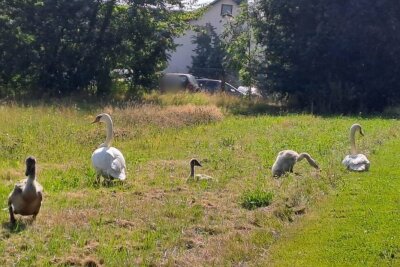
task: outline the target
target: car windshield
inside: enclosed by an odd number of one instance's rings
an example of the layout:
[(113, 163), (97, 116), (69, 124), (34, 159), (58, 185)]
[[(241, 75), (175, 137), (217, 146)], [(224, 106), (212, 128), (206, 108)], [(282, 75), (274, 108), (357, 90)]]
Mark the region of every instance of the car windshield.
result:
[(220, 83), (219, 81), (205, 80), (200, 80), (199, 83), (201, 88), (206, 90), (212, 92), (216, 91), (220, 89)]
[(163, 83), (168, 86), (178, 86), (183, 84), (186, 80), (186, 78), (184, 77), (179, 76), (179, 77), (170, 76), (166, 76), (163, 80)]

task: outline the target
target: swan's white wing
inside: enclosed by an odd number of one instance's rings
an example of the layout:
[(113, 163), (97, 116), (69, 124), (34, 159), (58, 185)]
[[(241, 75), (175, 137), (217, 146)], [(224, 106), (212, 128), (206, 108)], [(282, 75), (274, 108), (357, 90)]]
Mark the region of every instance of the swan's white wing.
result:
[(356, 155), (347, 155), (342, 162), (347, 168), (347, 169), (355, 171), (368, 171), (370, 166), (370, 163), (366, 156), (362, 154), (358, 154)]
[(113, 147), (110, 147), (107, 152), (112, 155), (112, 156), (114, 159), (111, 164), (111, 168), (112, 172), (109, 173), (115, 178), (117, 178), (121, 180), (125, 180), (126, 178), (125, 170), (126, 168), (125, 160), (123, 154), (117, 149)]
[(96, 149), (92, 155), (92, 163), (94, 167), (98, 173), (104, 176), (110, 176), (122, 180), (126, 179), (125, 169), (126, 170), (125, 160), (121, 152), (117, 149), (113, 147), (107, 148), (103, 147)]
[(272, 174), (275, 176), (280, 176), (287, 172), (291, 170), (295, 164), (297, 160), (298, 155), (295, 151), (289, 150), (285, 150), (279, 152), (275, 162), (272, 167)]
[(197, 174), (196, 173), (195, 178), (198, 181), (202, 181), (204, 180), (208, 181), (217, 180), (212, 177), (204, 174)]

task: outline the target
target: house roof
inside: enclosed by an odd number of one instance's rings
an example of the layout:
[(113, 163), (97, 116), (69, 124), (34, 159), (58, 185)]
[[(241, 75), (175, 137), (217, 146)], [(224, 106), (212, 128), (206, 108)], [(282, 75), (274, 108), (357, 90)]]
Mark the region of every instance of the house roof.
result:
[[(215, 1), (211, 1), (208, 5), (212, 5), (216, 4), (220, 1), (222, 0), (213, 0)], [(244, 1), (242, 0), (231, 0), (234, 2), (238, 5), (239, 5)]]

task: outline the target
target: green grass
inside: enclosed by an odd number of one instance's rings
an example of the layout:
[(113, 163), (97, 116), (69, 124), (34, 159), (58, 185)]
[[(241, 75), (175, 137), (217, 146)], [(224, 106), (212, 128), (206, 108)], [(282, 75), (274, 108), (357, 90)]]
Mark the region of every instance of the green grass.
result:
[[(170, 124), (159, 120), (159, 110), (153, 109), (155, 121), (148, 110), (143, 110), (144, 115), (129, 108), (81, 109), (77, 106), (52, 107), (38, 105), (34, 107), (8, 105), (0, 107), (0, 200), (5, 209), (7, 197), (16, 182), (24, 177), (24, 158), (33, 154), (38, 160), (38, 178), (45, 190), (43, 206), (35, 222), (22, 219), (19, 231), (12, 231), (7, 227), (8, 213), (0, 210), (0, 221), (4, 224), (0, 231), (0, 266), (51, 266), (90, 258), (109, 266), (142, 265), (196, 266), (213, 265), (263, 265), (268, 258), (269, 247), (280, 242), (279, 236), (290, 233), (305, 212), (305, 220), (315, 212), (307, 212), (318, 203), (331, 203), (330, 197), (342, 192), (344, 186), (356, 184), (359, 177), (373, 181), (382, 179), (376, 163), (394, 143), (400, 128), (399, 121), (378, 118), (320, 117), (305, 115), (271, 116), (242, 116), (223, 110), (223, 117), (213, 108), (203, 111), (196, 121), (188, 120), (183, 124), (177, 124), (169, 117)], [(127, 162), (128, 177), (125, 183), (117, 183), (110, 187), (93, 186), (95, 178), (90, 159), (93, 151), (105, 138), (105, 126), (90, 124), (96, 114), (104, 111), (112, 112), (116, 135), (113, 145), (123, 152)], [(364, 126), (366, 136), (358, 141), (360, 149), (372, 159), (371, 173), (361, 176), (346, 172), (339, 162), (348, 152), (348, 127), (356, 121)], [(317, 172), (304, 161), (295, 166), (295, 173), (276, 179), (271, 177), (270, 169), (278, 152), (288, 148), (301, 152), (308, 152), (317, 160), (323, 171)], [(273, 192), (273, 201), (268, 207), (248, 210), (241, 206), (244, 191)], [(196, 171), (217, 178), (208, 183), (187, 183), (189, 160), (194, 157), (198, 158), (203, 166)], [(397, 163), (394, 158), (388, 157), (379, 164), (393, 169)], [(396, 249), (388, 238), (387, 249), (380, 251), (385, 255)], [(367, 184), (359, 184), (360, 190), (379, 190)], [(393, 186), (387, 198), (395, 198), (397, 187)], [(163, 110), (163, 116), (174, 116), (179, 109), (172, 112)], [(191, 112), (183, 103), (182, 111), (191, 116)], [(208, 117), (204, 119), (206, 112), (219, 115)], [(374, 197), (384, 200), (384, 195)], [(206, 101), (200, 105), (210, 105)]]
[(253, 191), (245, 191), (242, 196), (241, 205), (245, 208), (250, 210), (255, 209), (261, 207), (265, 207), (271, 204), (273, 196), (274, 195), (270, 192), (265, 191), (257, 189)]
[(282, 240), (273, 246), (270, 252), (271, 257), (264, 262), (278, 266), (400, 266), (400, 226), (399, 222), (400, 210), (400, 170), (396, 162), (399, 158), (397, 153), (400, 149), (400, 140), (393, 140), (384, 146), (384, 148), (371, 155), (371, 170), (367, 173), (350, 173), (345, 176), (338, 192), (316, 207), (310, 215), (296, 227), (287, 232)]

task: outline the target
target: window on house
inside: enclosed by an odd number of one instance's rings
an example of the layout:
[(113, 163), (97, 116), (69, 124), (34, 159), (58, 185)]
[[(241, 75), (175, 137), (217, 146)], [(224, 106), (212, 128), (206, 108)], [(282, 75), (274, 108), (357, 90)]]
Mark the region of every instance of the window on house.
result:
[(228, 15), (232, 15), (233, 5), (222, 4), (221, 7), (221, 16)]

